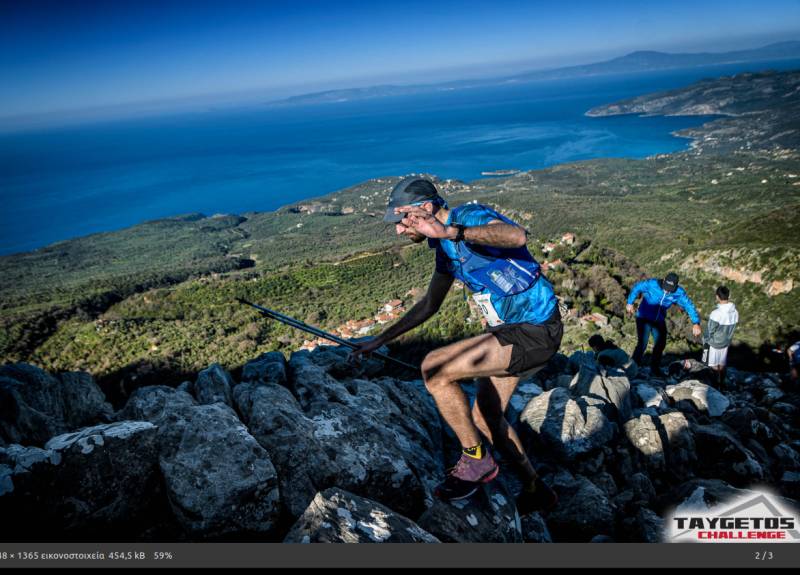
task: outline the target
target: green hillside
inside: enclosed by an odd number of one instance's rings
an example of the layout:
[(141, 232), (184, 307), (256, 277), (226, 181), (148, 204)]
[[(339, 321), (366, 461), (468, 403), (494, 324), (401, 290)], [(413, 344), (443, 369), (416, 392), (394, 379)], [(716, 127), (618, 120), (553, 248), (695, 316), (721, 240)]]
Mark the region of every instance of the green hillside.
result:
[[(0, 257), (0, 360), (29, 361), (51, 370), (86, 369), (105, 381), (151, 378), (176, 381), (216, 361), (233, 370), (262, 351), (298, 349), (304, 335), (262, 319), (233, 300), (239, 295), (331, 330), (351, 319), (372, 318), (386, 301), (397, 298), (409, 306), (424, 290), (433, 267), (433, 253), (424, 246), (407, 246), (382, 219), (387, 194), (399, 177), (371, 180), (324, 197), (289, 205), (275, 212), (210, 217), (194, 214), (148, 222), (128, 229), (60, 242), (33, 252)], [(543, 261), (542, 244), (570, 231), (577, 235), (576, 246), (560, 246), (546, 258), (567, 260), (567, 267), (547, 274), (573, 309), (600, 311), (612, 319), (604, 333), (631, 347), (634, 323), (623, 315), (624, 299), (633, 282), (646, 275), (677, 271), (704, 317), (713, 309), (713, 289), (722, 282), (729, 285), (742, 317), (736, 340), (754, 349), (785, 340), (800, 324), (797, 290), (800, 280), (800, 260), (796, 248), (800, 210), (800, 158), (796, 147), (786, 148), (784, 135), (778, 145), (764, 137), (752, 149), (719, 151), (700, 148), (641, 160), (613, 159), (593, 160), (473, 182), (437, 182), (452, 206), (471, 201), (490, 204), (529, 228), (531, 250)], [(416, 358), (428, 347), (481, 329), (459, 290), (454, 289), (441, 315), (405, 338), (396, 349)], [(568, 324), (563, 349), (578, 349), (597, 327), (574, 320)], [(688, 322), (676, 311), (671, 352), (696, 350), (688, 338)], [(772, 98), (762, 98), (761, 106), (777, 106), (783, 96), (777, 91)], [(780, 84), (796, 90), (797, 81)]]

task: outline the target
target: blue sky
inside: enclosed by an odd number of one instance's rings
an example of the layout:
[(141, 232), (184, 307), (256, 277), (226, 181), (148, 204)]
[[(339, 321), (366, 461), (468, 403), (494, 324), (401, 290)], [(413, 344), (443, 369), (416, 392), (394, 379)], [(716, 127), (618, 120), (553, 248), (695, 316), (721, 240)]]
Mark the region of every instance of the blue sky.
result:
[(754, 47), (774, 41), (800, 38), (800, 0), (652, 1), (525, 1), (503, 0), (481, 1), (394, 0), (355, 2), (304, 0), (188, 2), (108, 0), (104, 2), (10, 0), (0, 1), (0, 116), (11, 117), (218, 94), (278, 97), (315, 90), (390, 82), (428, 82), (595, 61), (639, 49), (678, 51), (720, 51)]

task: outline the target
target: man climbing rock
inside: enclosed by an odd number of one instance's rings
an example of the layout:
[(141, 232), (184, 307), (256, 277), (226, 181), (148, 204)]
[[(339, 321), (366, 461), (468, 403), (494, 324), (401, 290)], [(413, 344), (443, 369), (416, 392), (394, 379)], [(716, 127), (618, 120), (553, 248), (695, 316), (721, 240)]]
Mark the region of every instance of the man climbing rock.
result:
[(705, 332), (703, 336), (704, 350), (703, 360), (708, 366), (716, 371), (718, 388), (722, 389), (724, 385), (726, 369), (728, 348), (732, 341), (734, 331), (739, 320), (739, 315), (734, 303), (729, 301), (730, 291), (726, 286), (719, 286), (714, 294), (718, 305), (710, 314)]
[(633, 355), (633, 361), (638, 365), (642, 365), (642, 358), (647, 348), (652, 333), (654, 341), (651, 359), (651, 377), (664, 377), (661, 367), (661, 359), (666, 343), (667, 336), (666, 319), (667, 311), (673, 304), (677, 304), (686, 311), (693, 325), (693, 335), (698, 338), (701, 334), (700, 319), (693, 303), (683, 288), (678, 285), (679, 277), (674, 273), (668, 273), (663, 279), (653, 278), (643, 280), (635, 284), (627, 299), (627, 310), (629, 314), (634, 314), (634, 302), (642, 295), (642, 300), (638, 307), (636, 319), (638, 342)]
[[(462, 447), (461, 458), (435, 493), (445, 500), (463, 499), (474, 493), (480, 485), (495, 478), (500, 469), (482, 440), (482, 436), (512, 462), (523, 479), (524, 489), (517, 502), (519, 513), (554, 507), (557, 496), (537, 475), (516, 433), (503, 415), (521, 374), (529, 375), (543, 368), (559, 347), (563, 331), (558, 305), (552, 286), (542, 274), (539, 265), (526, 248), (527, 231), (490, 207), (473, 203), (450, 209), (431, 181), (414, 176), (401, 181), (392, 191), (384, 220), (395, 224), (396, 233), (417, 242), (428, 241), (428, 246), (435, 250), (436, 265), (426, 294), (417, 304), (388, 329), (353, 352), (355, 356), (368, 353), (421, 324), (437, 313), (455, 278), (460, 280), (471, 293), (488, 324), (487, 332), (431, 351), (422, 362), (422, 375), (442, 417), (455, 433)], [(472, 408), (458, 382), (473, 379), (478, 382), (475, 402)]]

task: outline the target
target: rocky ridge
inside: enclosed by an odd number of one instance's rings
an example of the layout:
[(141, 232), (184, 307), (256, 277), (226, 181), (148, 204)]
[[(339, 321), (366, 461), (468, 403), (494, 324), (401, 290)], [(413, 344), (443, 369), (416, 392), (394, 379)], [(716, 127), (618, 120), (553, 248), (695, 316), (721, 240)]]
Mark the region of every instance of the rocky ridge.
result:
[(710, 505), (753, 486), (768, 484), (786, 498), (800, 498), (800, 447), (797, 394), (786, 391), (776, 375), (730, 371), (730, 386), (722, 391), (709, 386), (702, 369), (673, 369), (669, 381), (649, 378), (646, 368), (634, 378), (596, 366), (590, 354), (557, 355), (536, 378), (520, 383), (507, 415), (524, 440), (541, 475), (559, 494), (560, 504), (554, 511), (520, 517), (514, 503), (520, 484), (503, 462), (501, 475), (468, 500), (444, 504), (431, 492), (457, 454), (457, 445), (421, 381), (403, 381), (387, 375), (376, 359), (356, 367), (346, 362), (346, 349), (325, 346), (293, 353), (288, 361), (279, 352), (265, 353), (244, 366), (239, 382), (216, 364), (176, 388), (154, 384), (136, 390), (120, 410), (113, 411), (88, 373), (50, 374), (28, 363), (0, 366), (0, 510), (14, 521), (4, 522), (2, 540), (381, 542), (504, 542), (661, 541), (666, 513), (690, 499)]

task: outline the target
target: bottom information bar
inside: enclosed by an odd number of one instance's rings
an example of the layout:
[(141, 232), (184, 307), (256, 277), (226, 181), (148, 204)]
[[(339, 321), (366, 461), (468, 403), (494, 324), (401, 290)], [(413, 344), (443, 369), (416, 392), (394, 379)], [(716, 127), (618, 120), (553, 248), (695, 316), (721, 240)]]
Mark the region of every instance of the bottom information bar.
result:
[[(800, 567), (800, 545), (790, 544), (588, 544), (334, 544), (216, 543), (111, 543), (24, 543), (0, 544), (0, 569), (7, 567), (132, 567), (228, 568), (281, 567), (311, 568), (316, 567), (639, 567), (724, 567), (731, 568), (754, 567)], [(480, 553), (464, 553), (467, 546), (480, 546)]]

